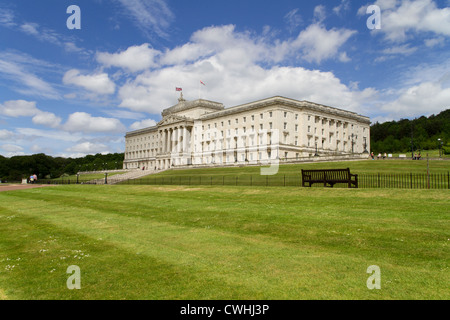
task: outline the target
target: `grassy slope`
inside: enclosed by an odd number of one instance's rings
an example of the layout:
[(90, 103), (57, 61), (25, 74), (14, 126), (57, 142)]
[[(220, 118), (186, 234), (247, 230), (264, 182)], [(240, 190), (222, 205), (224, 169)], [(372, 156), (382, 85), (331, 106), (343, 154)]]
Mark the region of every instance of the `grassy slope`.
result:
[[(450, 299), (448, 269), (449, 255), (448, 190), (372, 190), (226, 187), (82, 186), (71, 185), (0, 193), (0, 298), (21, 299)], [(368, 290), (366, 268), (377, 264), (381, 269), (382, 290)], [(81, 268), (82, 290), (67, 290), (68, 265), (77, 265)]]
[[(427, 161), (397, 160), (363, 160), (359, 161), (331, 162), (306, 163), (300, 164), (288, 164), (284, 165), (280, 163), (278, 175), (301, 175), (301, 169), (320, 169), (325, 168), (329, 169), (342, 168), (350, 168), (351, 172), (359, 174), (364, 173), (376, 173), (380, 172), (387, 173), (427, 173)], [(255, 166), (248, 166), (246, 167), (203, 168), (198, 169), (176, 170), (170, 170), (159, 173), (158, 175), (203, 175), (207, 176), (214, 175), (246, 175), (248, 174), (259, 175), (261, 167)], [(450, 161), (440, 160), (429, 161), (429, 166), (430, 172), (437, 173), (447, 173), (450, 169)]]

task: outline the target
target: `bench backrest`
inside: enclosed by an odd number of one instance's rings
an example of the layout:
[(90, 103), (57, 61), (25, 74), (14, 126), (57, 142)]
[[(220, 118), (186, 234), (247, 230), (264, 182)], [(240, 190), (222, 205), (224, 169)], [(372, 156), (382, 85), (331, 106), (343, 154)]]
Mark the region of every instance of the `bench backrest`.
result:
[(302, 176), (309, 176), (311, 181), (312, 180), (339, 180), (337, 181), (348, 180), (350, 177), (350, 170), (351, 169), (348, 168), (344, 169), (324, 169), (306, 170), (302, 169)]

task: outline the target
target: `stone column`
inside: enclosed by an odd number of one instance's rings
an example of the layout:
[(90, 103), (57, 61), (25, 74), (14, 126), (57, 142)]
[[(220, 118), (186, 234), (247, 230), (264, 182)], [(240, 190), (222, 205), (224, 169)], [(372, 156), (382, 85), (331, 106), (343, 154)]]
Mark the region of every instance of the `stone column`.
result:
[(171, 128), (169, 129), (168, 130), (168, 135), (169, 133), (168, 140), (168, 144), (169, 148), (168, 149), (168, 153), (171, 153), (172, 151), (172, 141), (173, 129)]
[(182, 147), (181, 142), (182, 134), (181, 127), (178, 127), (177, 130), (177, 153), (180, 153), (182, 148), (180, 147)]
[(167, 145), (166, 141), (167, 137), (167, 132), (164, 128), (162, 135), (162, 153), (165, 154), (167, 149)]
[(185, 125), (183, 128), (183, 141), (182, 152), (185, 153), (187, 152), (187, 142), (188, 136), (187, 132), (188, 134), (187, 128)]

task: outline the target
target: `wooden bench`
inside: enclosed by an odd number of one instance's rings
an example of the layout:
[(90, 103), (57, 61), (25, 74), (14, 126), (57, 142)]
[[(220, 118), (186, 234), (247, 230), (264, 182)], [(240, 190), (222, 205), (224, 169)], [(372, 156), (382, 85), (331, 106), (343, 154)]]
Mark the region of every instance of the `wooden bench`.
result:
[(323, 183), (323, 187), (327, 187), (327, 183), (331, 188), (337, 183), (347, 183), (349, 188), (353, 187), (358, 188), (357, 174), (351, 174), (349, 168), (344, 169), (324, 169), (306, 170), (302, 169), (302, 186), (305, 187), (306, 186), (311, 187), (315, 183)]

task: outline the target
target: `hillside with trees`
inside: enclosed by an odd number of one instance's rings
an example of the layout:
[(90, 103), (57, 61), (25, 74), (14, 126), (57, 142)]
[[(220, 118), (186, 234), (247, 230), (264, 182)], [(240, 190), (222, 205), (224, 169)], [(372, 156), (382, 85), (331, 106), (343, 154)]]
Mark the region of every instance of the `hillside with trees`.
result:
[(123, 168), (124, 153), (88, 155), (82, 158), (71, 158), (53, 157), (43, 154), (38, 154), (23, 156), (15, 156), (7, 158), (0, 155), (0, 181), (18, 181), (33, 174), (37, 175), (39, 179), (46, 179), (57, 178), (64, 174), (75, 174), (79, 171), (110, 170)]
[(450, 153), (450, 108), (436, 115), (432, 115), (428, 118), (424, 116), (413, 120), (403, 119), (396, 121), (392, 121), (381, 123), (376, 123), (371, 126), (371, 151), (377, 153), (381, 152), (396, 153), (400, 152), (404, 153), (413, 151), (434, 150), (439, 149), (441, 140), (444, 153)]

